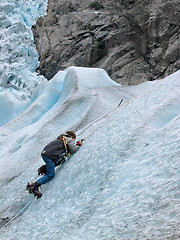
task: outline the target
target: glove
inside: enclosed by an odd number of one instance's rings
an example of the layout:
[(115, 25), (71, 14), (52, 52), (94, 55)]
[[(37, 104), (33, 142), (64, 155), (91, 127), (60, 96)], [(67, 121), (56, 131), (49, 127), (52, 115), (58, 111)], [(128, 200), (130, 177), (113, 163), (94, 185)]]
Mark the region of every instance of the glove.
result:
[(83, 140), (79, 140), (76, 144), (76, 145), (81, 146), (82, 146), (83, 142), (85, 139), (81, 139)]

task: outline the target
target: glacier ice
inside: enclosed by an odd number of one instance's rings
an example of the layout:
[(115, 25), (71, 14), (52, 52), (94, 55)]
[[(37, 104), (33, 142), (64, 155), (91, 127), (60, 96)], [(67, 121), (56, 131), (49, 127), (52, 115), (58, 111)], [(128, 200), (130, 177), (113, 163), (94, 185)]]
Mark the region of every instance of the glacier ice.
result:
[[(62, 72), (59, 72), (52, 81), (42, 83), (34, 94), (25, 111), (0, 128), (1, 137), (0, 148), (1, 163), (0, 161), (1, 195), (0, 203), (1, 209), (1, 218), (12, 218), (33, 198), (25, 192), (25, 187), (28, 181), (33, 181), (37, 178), (36, 170), (43, 162), (40, 156), (41, 149), (50, 141), (66, 130), (71, 129), (76, 131), (79, 139), (88, 137), (79, 151), (68, 159), (62, 168), (57, 168), (56, 175), (54, 179), (42, 187), (43, 197), (38, 200), (34, 199), (24, 213), (5, 228), (1, 230), (1, 239), (35, 239), (39, 237), (43, 239), (86, 239), (90, 240), (119, 239), (179, 239), (179, 193), (178, 185), (179, 177), (180, 109), (179, 105), (180, 95), (179, 86), (180, 70), (165, 79), (128, 88), (113, 83), (101, 69), (89, 69), (72, 67)], [(91, 123), (100, 116), (114, 108), (122, 97), (125, 100), (119, 110), (114, 113), (107, 121), (101, 120), (92, 124), (86, 129), (87, 124)], [(85, 82), (83, 77), (87, 75), (93, 82)], [(34, 120), (36, 113), (42, 114), (40, 118)], [(52, 105), (48, 103), (49, 98), (53, 100)], [(52, 98), (57, 91), (57, 98)], [(96, 81), (93, 80), (96, 75)]]
[[(64, 71), (58, 72), (50, 82), (34, 71), (38, 65), (38, 55), (33, 42), (31, 27), (39, 16), (44, 15), (46, 11), (47, 0), (1, 0), (0, 9), (3, 14), (0, 17), (0, 39), (1, 43), (0, 60), (0, 185), (1, 192), (0, 205), (0, 228), (7, 221), (11, 220), (29, 203), (28, 207), (23, 210), (20, 215), (1, 230), (1, 240), (47, 239), (80, 240), (105, 240), (110, 239), (121, 240), (150, 239), (154, 240), (179, 239), (180, 235), (179, 226), (180, 213), (179, 190), (180, 122), (180, 71), (162, 80), (144, 83), (137, 86), (124, 87), (112, 81), (104, 70), (100, 69), (70, 67)], [(27, 183), (33, 181), (37, 178), (37, 168), (44, 163), (40, 156), (41, 151), (45, 145), (66, 130), (75, 130), (78, 139), (87, 138), (79, 151), (68, 159), (62, 167), (57, 168), (55, 178), (42, 187), (43, 197), (38, 200), (34, 199), (24, 191)], [(110, 111), (116, 107), (122, 98), (123, 102), (120, 108), (108, 115)]]
[(0, 40), (1, 44), (0, 59), (0, 88), (7, 88), (11, 87), (19, 90), (26, 89), (23, 95), (29, 96), (32, 94), (33, 90), (40, 82), (44, 80), (44, 76), (39, 76), (35, 71), (39, 64), (38, 59), (38, 54), (35, 47), (33, 36), (31, 29), (31, 27), (40, 16), (45, 14), (46, 10), (47, 0), (39, 0), (35, 1), (31, 0), (27, 1), (11, 0), (7, 0), (5, 1), (1, 1), (0, 6), (0, 11), (3, 13), (0, 18)]

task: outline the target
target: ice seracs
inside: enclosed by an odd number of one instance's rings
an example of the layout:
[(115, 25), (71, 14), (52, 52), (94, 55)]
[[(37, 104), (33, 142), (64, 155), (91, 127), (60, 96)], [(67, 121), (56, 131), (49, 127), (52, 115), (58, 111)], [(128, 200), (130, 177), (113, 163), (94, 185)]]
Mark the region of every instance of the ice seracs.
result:
[(33, 35), (31, 29), (32, 25), (34, 24), (38, 17), (45, 14), (46, 12), (47, 1), (38, 0), (36, 1), (31, 0), (27, 1), (7, 0), (9, 1), (3, 1), (0, 3), (0, 7), (2, 14), (0, 18), (1, 23), (0, 26), (0, 39), (1, 43), (0, 60), (0, 82), (1, 92), (4, 88), (8, 88), (12, 87), (11, 90), (13, 92), (14, 88), (19, 90), (26, 89), (25, 95), (28, 96), (32, 94), (33, 90), (40, 82), (44, 80), (44, 76), (39, 76), (35, 71), (39, 64), (38, 59), (38, 54), (35, 46), (34, 41)]

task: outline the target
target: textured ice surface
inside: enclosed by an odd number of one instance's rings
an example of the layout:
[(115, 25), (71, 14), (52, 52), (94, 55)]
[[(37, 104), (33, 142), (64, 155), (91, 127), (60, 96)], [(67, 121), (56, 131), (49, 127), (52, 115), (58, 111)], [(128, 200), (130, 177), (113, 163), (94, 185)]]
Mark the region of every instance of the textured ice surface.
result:
[[(43, 162), (40, 156), (40, 152), (44, 146), (62, 132), (69, 129), (76, 131), (79, 139), (86, 137), (91, 132), (96, 129), (85, 141), (80, 150), (68, 160), (62, 168), (57, 168), (56, 175), (54, 179), (42, 187), (43, 197), (38, 200), (34, 199), (29, 207), (20, 217), (16, 219), (7, 227), (1, 230), (1, 240), (42, 239), (85, 240), (103, 240), (112, 239), (121, 240), (149, 239), (154, 240), (179, 239), (180, 235), (179, 228), (180, 213), (179, 187), (180, 131), (180, 70), (163, 80), (128, 88), (115, 84), (102, 69), (88, 69), (72, 67), (60, 73), (51, 81), (42, 83), (32, 97), (26, 104), (25, 111), (0, 128), (0, 173), (1, 191), (0, 206), (1, 218), (11, 218), (31, 200), (31, 196), (25, 192), (25, 187), (28, 181), (33, 181), (37, 178), (36, 170)], [(109, 111), (118, 104), (121, 98), (125, 98), (123, 104), (114, 114), (91, 125), (86, 129), (85, 127), (103, 114)], [(16, 104), (11, 98), (14, 108)], [(88, 75), (88, 81), (83, 80)]]
[[(38, 55), (34, 45), (31, 27), (39, 16), (44, 15), (46, 10), (47, 0), (2, 0), (0, 4), (0, 43), (0, 158), (0, 228), (6, 222), (12, 219), (32, 198), (25, 190), (27, 182), (37, 180), (37, 168), (44, 163), (39, 155), (44, 146), (63, 132), (67, 130), (75, 130), (79, 139), (88, 137), (79, 151), (68, 159), (62, 168), (57, 168), (56, 175), (54, 179), (42, 187), (43, 196), (40, 200), (33, 199), (31, 205), (23, 211), (20, 215), (5, 228), (1, 229), (0, 240), (30, 240), (39, 239), (50, 240), (54, 239), (71, 240), (148, 240), (176, 240), (180, 238), (179, 224), (180, 214), (179, 178), (180, 174), (179, 164), (180, 154), (180, 71), (160, 81), (148, 82), (137, 86), (123, 87), (112, 81), (103, 69), (92, 69), (71, 67), (59, 73), (49, 82), (34, 71), (38, 65)], [(110, 111), (117, 106), (122, 97), (123, 101), (120, 108), (106, 115)]]

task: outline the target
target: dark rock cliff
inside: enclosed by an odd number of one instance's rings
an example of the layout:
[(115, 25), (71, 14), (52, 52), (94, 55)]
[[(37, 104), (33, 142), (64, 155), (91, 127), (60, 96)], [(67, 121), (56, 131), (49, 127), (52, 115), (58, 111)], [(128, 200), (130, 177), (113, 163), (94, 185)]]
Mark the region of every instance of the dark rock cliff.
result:
[(179, 30), (180, 14), (180, 0), (107, 0), (97, 1), (85, 0), (87, 1), (77, 0), (70, 1), (62, 0), (49, 0), (47, 16), (41, 17), (33, 28), (35, 42), (40, 58), (40, 62), (39, 71), (50, 80), (59, 70), (62, 70), (72, 65), (87, 67), (99, 67), (105, 69), (113, 80), (125, 85), (137, 84), (144, 81), (157, 79), (168, 75), (174, 72), (180, 68), (180, 34)]

